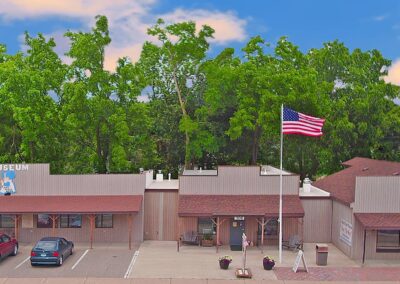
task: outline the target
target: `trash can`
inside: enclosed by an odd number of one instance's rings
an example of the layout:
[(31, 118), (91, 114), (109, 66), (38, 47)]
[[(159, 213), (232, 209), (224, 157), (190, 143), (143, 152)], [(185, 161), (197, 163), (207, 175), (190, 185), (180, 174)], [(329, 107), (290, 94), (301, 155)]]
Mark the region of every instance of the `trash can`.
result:
[(327, 265), (328, 249), (328, 245), (326, 244), (316, 244), (316, 264), (319, 266), (325, 266)]

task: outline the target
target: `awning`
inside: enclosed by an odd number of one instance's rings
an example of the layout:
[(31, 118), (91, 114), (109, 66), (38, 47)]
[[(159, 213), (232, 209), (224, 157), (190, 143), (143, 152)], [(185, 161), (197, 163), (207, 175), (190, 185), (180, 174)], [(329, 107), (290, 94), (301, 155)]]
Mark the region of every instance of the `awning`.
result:
[(360, 222), (365, 229), (372, 230), (378, 230), (376, 229), (385, 230), (400, 230), (400, 213), (355, 213), (355, 215), (356, 219)]
[[(272, 216), (279, 216), (279, 195), (181, 195), (179, 198), (179, 207), (178, 212), (179, 216)], [(283, 217), (304, 217), (304, 210), (298, 195), (285, 195), (283, 198)]]
[(58, 214), (79, 213), (83, 214), (110, 213), (130, 213), (139, 212), (143, 197), (142, 195), (120, 195), (76, 196), (24, 196), (12, 195), (10, 196), (0, 196), (0, 214), (13, 214), (36, 213), (54, 213)]

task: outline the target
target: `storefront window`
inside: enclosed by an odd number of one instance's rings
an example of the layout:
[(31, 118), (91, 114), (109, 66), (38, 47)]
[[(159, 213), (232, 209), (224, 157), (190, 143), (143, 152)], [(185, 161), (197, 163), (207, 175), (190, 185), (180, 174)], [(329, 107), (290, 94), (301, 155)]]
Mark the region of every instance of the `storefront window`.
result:
[(400, 231), (398, 230), (378, 230), (377, 235), (377, 247), (376, 251), (379, 252), (388, 252), (392, 251), (395, 252), (399, 252), (400, 250)]
[(53, 222), (49, 214), (38, 214), (37, 217), (37, 228), (52, 228), (53, 226)]
[(72, 214), (74, 215), (60, 215), (60, 228), (81, 228), (82, 224), (82, 216), (77, 214)]
[(9, 215), (0, 215), (0, 227), (3, 228), (14, 228), (15, 224), (14, 221), (13, 216)]
[(113, 226), (113, 215), (111, 214), (97, 214), (96, 216), (96, 220), (95, 222), (96, 228), (112, 228)]
[(201, 234), (215, 234), (216, 232), (216, 227), (215, 225), (210, 218), (204, 218), (200, 217), (199, 219), (198, 217), (198, 233)]
[[(271, 236), (277, 236), (278, 234), (278, 223), (277, 218), (274, 218), (269, 220), (264, 227), (264, 235)], [(259, 223), (258, 228), (259, 233), (261, 230), (261, 226)]]

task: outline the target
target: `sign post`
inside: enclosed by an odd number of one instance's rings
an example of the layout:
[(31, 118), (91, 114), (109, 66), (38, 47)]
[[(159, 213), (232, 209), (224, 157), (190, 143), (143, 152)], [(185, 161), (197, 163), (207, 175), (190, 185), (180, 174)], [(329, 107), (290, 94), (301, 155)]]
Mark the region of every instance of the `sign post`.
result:
[(243, 268), (240, 268), (236, 270), (236, 276), (239, 278), (251, 278), (252, 276), (250, 269), (246, 268), (246, 255), (248, 243), (246, 234), (244, 232), (242, 235), (242, 244), (243, 262)]
[(304, 271), (308, 272), (308, 268), (305, 259), (304, 254), (302, 250), (299, 250), (295, 260), (295, 262), (292, 269), (295, 273), (297, 272), (300, 264), (300, 261), (302, 261), (304, 269)]

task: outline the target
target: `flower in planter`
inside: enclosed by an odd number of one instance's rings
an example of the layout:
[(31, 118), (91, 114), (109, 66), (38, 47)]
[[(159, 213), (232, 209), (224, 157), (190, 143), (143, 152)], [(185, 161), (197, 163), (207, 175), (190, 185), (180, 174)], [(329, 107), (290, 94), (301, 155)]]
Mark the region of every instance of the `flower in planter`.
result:
[(213, 239), (213, 238), (212, 234), (204, 234), (202, 239), (204, 240), (208, 240), (212, 241)]
[(227, 255), (220, 257), (219, 260), (220, 268), (223, 269), (228, 269), (229, 265), (232, 261), (232, 257)]
[(264, 269), (269, 270), (273, 268), (275, 264), (274, 258), (273, 260), (272, 258), (268, 256), (264, 256), (263, 261), (263, 263)]

